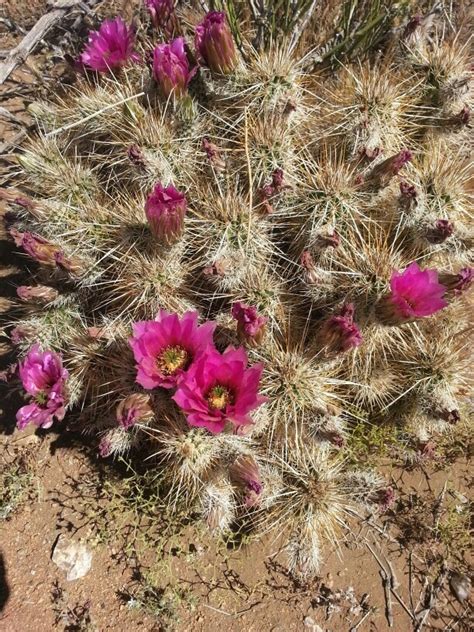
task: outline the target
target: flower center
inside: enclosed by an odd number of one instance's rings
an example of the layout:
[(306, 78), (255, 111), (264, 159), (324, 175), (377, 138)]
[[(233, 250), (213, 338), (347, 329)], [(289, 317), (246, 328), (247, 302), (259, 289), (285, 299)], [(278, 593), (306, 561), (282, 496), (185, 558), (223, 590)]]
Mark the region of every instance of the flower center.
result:
[(216, 385), (208, 392), (207, 399), (209, 403), (210, 408), (218, 410), (224, 410), (230, 402), (231, 404), (233, 399), (231, 392), (227, 387), (220, 385)]
[(171, 375), (177, 372), (178, 370), (183, 369), (189, 364), (190, 358), (189, 353), (181, 346), (177, 345), (175, 346), (169, 346), (162, 351), (157, 360), (157, 364), (159, 369), (163, 375)]
[(44, 406), (47, 403), (48, 399), (47, 393), (43, 392), (45, 391), (41, 391), (36, 394), (35, 399), (36, 403), (40, 406)]

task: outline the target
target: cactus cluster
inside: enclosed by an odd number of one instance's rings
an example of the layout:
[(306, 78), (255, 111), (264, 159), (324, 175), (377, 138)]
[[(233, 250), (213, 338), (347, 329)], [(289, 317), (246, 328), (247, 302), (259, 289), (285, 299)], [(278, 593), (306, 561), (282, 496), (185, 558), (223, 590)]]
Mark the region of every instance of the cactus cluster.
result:
[(20, 377), (31, 400), (19, 412), (19, 424), (61, 425), (67, 407), (69, 423), (93, 436), (102, 457), (126, 453), (162, 473), (170, 502), (199, 512), (212, 530), (225, 531), (242, 525), (258, 533), (270, 530), (286, 538), (290, 569), (306, 577), (318, 572), (323, 541), (337, 542), (357, 503), (385, 509), (393, 495), (381, 476), (348, 464), (345, 454), (354, 424), (398, 424), (419, 444), (454, 428), (468, 414), (469, 374), (469, 292), (473, 235), (470, 219), (469, 115), (473, 97), (466, 47), (444, 14), (417, 15), (393, 27), (389, 43), (336, 63), (324, 63), (326, 47), (305, 2), (291, 32), (283, 19), (280, 33), (266, 30), (252, 2), (224, 2), (227, 12), (202, 13), (201, 3), (147, 0), (134, 29), (119, 18), (102, 23), (78, 58), (78, 81), (51, 102), (33, 105), (38, 130), (19, 153), (21, 190), (2, 193), (11, 201), (10, 235), (30, 260), (31, 284), (17, 289), (22, 312), (10, 333), (20, 358)]

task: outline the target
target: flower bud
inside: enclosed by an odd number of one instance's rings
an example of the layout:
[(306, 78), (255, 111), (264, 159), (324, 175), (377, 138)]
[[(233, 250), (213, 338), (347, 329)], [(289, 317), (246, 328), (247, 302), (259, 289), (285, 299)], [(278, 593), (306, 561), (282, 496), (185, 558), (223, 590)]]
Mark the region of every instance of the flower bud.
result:
[(263, 490), (263, 484), (261, 479), (258, 465), (253, 457), (249, 455), (240, 455), (230, 467), (229, 471), (230, 477), (232, 482), (243, 489), (245, 496), (245, 505), (250, 508), (256, 505), (260, 502), (260, 496)]
[(458, 274), (448, 273), (441, 273), (439, 276), (440, 283), (446, 288), (448, 295), (460, 296), (463, 293), (468, 290), (474, 278), (474, 268), (462, 268)]
[(227, 74), (232, 72), (237, 62), (237, 58), (235, 46), (225, 13), (213, 11), (206, 15), (204, 19), (195, 29), (195, 48), (200, 58), (200, 62), (209, 67), (212, 72)]
[(399, 186), (400, 188), (400, 194), (399, 198), (401, 209), (408, 213), (412, 208), (416, 206), (417, 202), (417, 192), (415, 186), (411, 185), (405, 181), (401, 181)]
[(359, 327), (353, 321), (354, 313), (355, 309), (353, 304), (347, 303), (341, 308), (340, 313), (329, 318), (323, 325), (317, 337), (318, 342), (323, 346), (331, 353), (342, 353), (350, 350), (358, 346), (362, 343), (362, 336)]
[(205, 153), (211, 165), (219, 172), (224, 171), (225, 167), (225, 162), (218, 147), (213, 143), (205, 136), (202, 141), (202, 149)]
[(163, 94), (167, 98), (172, 94), (178, 99), (186, 95), (189, 82), (196, 72), (196, 69), (191, 70), (187, 56), (184, 47), (184, 39), (180, 37), (167, 44), (162, 44), (155, 47), (153, 57), (153, 75)]
[(262, 341), (265, 332), (265, 328), (268, 318), (266, 317), (259, 316), (255, 307), (243, 304), (239, 301), (232, 306), (232, 316), (237, 322), (237, 332), (241, 340), (242, 340), (254, 346), (259, 345)]
[(434, 226), (429, 229), (427, 233), (426, 237), (429, 242), (433, 244), (440, 244), (447, 240), (454, 232), (454, 224), (448, 220), (444, 219), (440, 219), (435, 222)]
[(150, 14), (154, 27), (161, 30), (168, 40), (169, 39), (179, 32), (179, 28), (174, 6), (174, 0), (145, 0), (146, 6)]
[(167, 187), (163, 187), (161, 183), (157, 183), (154, 188), (153, 192), (147, 198), (145, 209), (147, 219), (151, 230), (155, 237), (167, 245), (174, 243), (181, 236), (184, 226), (184, 219), (187, 208), (187, 201), (185, 195), (180, 192), (171, 185)]
[(146, 394), (140, 393), (136, 393), (127, 397), (118, 404), (116, 411), (116, 417), (118, 425), (125, 429), (127, 429), (139, 422), (144, 422), (150, 420), (154, 415), (153, 411), (150, 405), (150, 397)]

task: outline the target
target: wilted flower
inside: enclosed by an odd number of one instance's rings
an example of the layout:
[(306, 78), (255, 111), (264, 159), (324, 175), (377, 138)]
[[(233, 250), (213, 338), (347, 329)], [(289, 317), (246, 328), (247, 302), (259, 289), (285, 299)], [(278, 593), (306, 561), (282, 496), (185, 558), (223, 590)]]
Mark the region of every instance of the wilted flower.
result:
[(265, 331), (265, 326), (269, 318), (258, 315), (256, 307), (254, 307), (238, 302), (232, 306), (231, 312), (233, 317), (237, 322), (237, 330), (239, 337), (249, 343), (258, 345), (262, 341)]
[(59, 246), (51, 243), (39, 235), (29, 232), (21, 232), (14, 228), (10, 228), (9, 232), (13, 239), (17, 247), (21, 247), (28, 255), (39, 263), (52, 266), (56, 266), (56, 258), (55, 256), (60, 250)]
[(162, 30), (166, 37), (170, 38), (177, 32), (178, 28), (177, 20), (174, 7), (174, 0), (145, 0), (145, 4), (150, 14), (154, 27)]
[(416, 186), (412, 185), (405, 181), (401, 181), (399, 186), (400, 190), (400, 196), (399, 198), (402, 209), (407, 212), (413, 208), (417, 203), (417, 195)]
[(213, 11), (206, 15), (204, 19), (195, 29), (195, 48), (200, 58), (200, 62), (205, 64), (214, 72), (226, 74), (231, 73), (235, 66), (237, 61), (235, 46), (225, 13)]
[(441, 273), (439, 277), (439, 281), (446, 289), (449, 294), (453, 294), (454, 296), (458, 296), (465, 292), (470, 286), (474, 278), (474, 268), (462, 268), (458, 274), (446, 273)]
[(391, 294), (383, 298), (380, 307), (379, 314), (382, 320), (390, 324), (405, 322), (421, 317), (429, 316), (446, 307), (447, 303), (443, 298), (446, 292), (446, 287), (438, 282), (438, 274), (436, 270), (421, 270), (415, 261), (402, 272), (394, 272), (390, 280)]
[(177, 190), (174, 186), (163, 187), (161, 183), (157, 183), (154, 188), (153, 192), (148, 196), (145, 207), (146, 216), (152, 233), (161, 241), (169, 245), (178, 239), (182, 233), (184, 225), (184, 218), (187, 208), (187, 201), (185, 195)]
[(401, 169), (412, 159), (412, 152), (408, 150), (402, 150), (397, 154), (388, 158), (377, 165), (374, 168), (368, 177), (367, 182), (375, 188), (381, 188), (387, 186), (391, 179), (398, 174)]
[(127, 155), (131, 162), (138, 167), (142, 167), (144, 164), (144, 157), (142, 152), (140, 148), (137, 144), (132, 144), (127, 151)]
[(65, 413), (65, 382), (68, 377), (68, 371), (63, 367), (61, 356), (51, 351), (41, 352), (39, 345), (34, 345), (30, 350), (25, 359), (19, 366), (19, 374), (24, 388), (28, 394), (32, 396), (33, 402), (19, 409), (17, 413), (17, 424), (19, 429), (23, 429), (30, 422), (42, 428), (48, 428), (52, 425), (55, 417), (58, 421), (63, 420)]
[(177, 98), (183, 97), (187, 93), (187, 89), (189, 82), (196, 72), (196, 69), (191, 70), (189, 63), (184, 47), (184, 39), (180, 37), (167, 44), (161, 44), (155, 47), (153, 57), (153, 74), (165, 97), (169, 97), (172, 93)]
[(9, 231), (17, 246), (22, 248), (29, 256), (39, 263), (45, 265), (62, 268), (68, 272), (75, 274), (80, 273), (83, 269), (83, 264), (79, 259), (67, 257), (59, 246), (50, 242), (39, 235), (29, 232), (21, 232), (12, 226)]
[(261, 494), (263, 489), (263, 484), (261, 480), (258, 464), (252, 456), (248, 455), (241, 455), (233, 462), (229, 469), (230, 477), (233, 483), (243, 489), (245, 497), (245, 506), (252, 507), (259, 503)]
[(202, 141), (202, 148), (212, 166), (219, 172), (225, 170), (225, 161), (221, 154), (220, 149), (205, 136)]
[(427, 238), (430, 243), (437, 244), (443, 243), (445, 241), (453, 234), (454, 230), (454, 224), (448, 220), (444, 219), (440, 219), (435, 222), (434, 226), (429, 229), (427, 233)]
[(230, 347), (222, 355), (214, 349), (209, 349), (196, 360), (180, 383), (177, 391), (173, 398), (185, 413), (191, 426), (203, 426), (213, 433), (220, 433), (228, 421), (237, 427), (253, 423), (249, 413), (265, 402), (266, 398), (259, 395), (258, 391), (263, 365), (259, 363), (247, 369), (248, 358), (244, 348), (237, 349)]
[(150, 405), (150, 398), (147, 394), (139, 393), (134, 393), (121, 401), (118, 405), (116, 411), (116, 417), (118, 425), (126, 429), (127, 429), (139, 422), (145, 422), (152, 418), (154, 415), (153, 411)]
[(386, 511), (394, 504), (396, 497), (394, 489), (390, 486), (379, 490), (373, 495), (372, 501), (378, 505), (381, 511), (384, 512)]
[(187, 312), (181, 318), (177, 315), (161, 310), (155, 321), (146, 321), (138, 322), (133, 325), (134, 336), (129, 341), (133, 351), (138, 370), (136, 381), (147, 390), (159, 387), (172, 388), (176, 386), (193, 364), (198, 356), (208, 347), (213, 347), (213, 334), (216, 324), (210, 321), (198, 326), (198, 312)]
[(55, 300), (59, 294), (56, 289), (48, 286), (39, 285), (35, 286), (19, 286), (16, 291), (19, 298), (25, 301), (28, 301), (42, 303), (49, 303)]
[(359, 327), (353, 321), (355, 308), (352, 303), (344, 304), (338, 315), (334, 315), (324, 322), (317, 336), (318, 342), (326, 348), (329, 352), (336, 353), (340, 353), (348, 351), (358, 346), (362, 343), (362, 336)]
[(134, 29), (126, 24), (121, 17), (116, 17), (115, 19), (103, 21), (98, 31), (93, 31), (89, 33), (88, 43), (79, 58), (80, 63), (94, 71), (104, 73), (121, 68), (130, 61), (139, 61), (139, 56), (133, 50), (135, 36)]

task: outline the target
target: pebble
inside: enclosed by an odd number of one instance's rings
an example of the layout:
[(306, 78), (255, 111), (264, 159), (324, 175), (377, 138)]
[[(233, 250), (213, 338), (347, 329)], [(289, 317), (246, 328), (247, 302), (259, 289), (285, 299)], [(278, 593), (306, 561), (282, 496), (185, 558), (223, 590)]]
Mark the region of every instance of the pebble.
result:
[(71, 540), (65, 535), (61, 533), (53, 551), (51, 559), (60, 569), (66, 572), (66, 577), (67, 581), (73, 581), (86, 575), (90, 571), (92, 560), (92, 554), (85, 544)]

